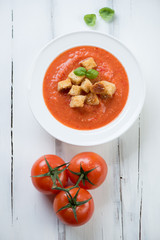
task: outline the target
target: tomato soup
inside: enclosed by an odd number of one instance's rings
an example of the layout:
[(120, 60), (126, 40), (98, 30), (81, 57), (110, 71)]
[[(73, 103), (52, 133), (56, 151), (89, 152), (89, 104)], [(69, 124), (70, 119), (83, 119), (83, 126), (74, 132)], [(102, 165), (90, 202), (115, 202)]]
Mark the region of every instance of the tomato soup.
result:
[[(128, 98), (129, 86), (128, 78), (125, 70), (123, 66), (118, 59), (109, 52), (103, 49), (97, 47), (89, 46), (79, 46), (68, 50), (59, 55), (50, 65), (46, 72), (44, 79), (43, 86), (43, 95), (45, 103), (51, 114), (60, 122), (68, 127), (80, 130), (90, 130), (102, 127), (114, 120), (120, 113), (124, 107)], [(67, 91), (59, 92), (57, 89), (58, 82), (67, 79), (69, 73), (80, 66), (80, 62), (85, 59), (90, 57), (94, 58), (97, 65), (96, 70), (100, 73), (95, 81), (108, 81), (116, 85), (116, 91), (112, 98), (100, 98), (100, 104), (95, 106), (85, 104), (84, 107), (78, 108), (71, 108), (70, 103), (71, 97), (69, 96)]]

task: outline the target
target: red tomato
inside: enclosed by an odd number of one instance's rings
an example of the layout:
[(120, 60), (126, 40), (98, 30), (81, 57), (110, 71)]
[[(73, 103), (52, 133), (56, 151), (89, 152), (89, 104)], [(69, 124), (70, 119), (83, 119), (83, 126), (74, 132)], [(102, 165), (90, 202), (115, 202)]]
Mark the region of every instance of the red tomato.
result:
[(108, 169), (107, 165), (105, 161), (102, 157), (97, 154), (93, 152), (82, 152), (84, 153), (80, 153), (73, 157), (68, 168), (69, 172), (68, 170), (69, 177), (74, 184), (76, 184), (80, 176), (82, 179), (79, 184), (80, 187), (87, 189), (92, 189), (96, 188), (101, 185), (104, 181), (107, 175)]
[[(65, 162), (59, 157), (55, 155), (46, 155), (41, 157), (33, 164), (31, 171), (32, 181), (32, 182), (36, 189), (41, 192), (45, 194), (55, 194), (59, 192), (58, 190), (54, 190), (52, 189), (53, 183), (51, 176), (37, 177), (32, 177), (38, 175), (45, 174), (49, 172), (49, 169), (46, 163), (45, 158), (46, 158), (49, 164), (53, 170), (52, 172), (52, 176), (55, 177), (56, 172), (53, 169), (61, 165), (65, 164)], [(68, 180), (68, 175), (66, 170), (65, 170), (61, 172), (62, 173), (57, 174), (64, 188), (67, 184)], [(58, 179), (56, 177), (55, 182), (58, 187), (62, 187)], [(63, 166), (59, 168), (56, 170), (61, 170), (65, 168), (67, 166)]]
[[(70, 190), (69, 191), (69, 192), (73, 199), (75, 198), (74, 203), (70, 203), (71, 199), (71, 198), (69, 195), (67, 199), (67, 193), (64, 191), (62, 191), (58, 194), (56, 196), (54, 200), (53, 207), (59, 219), (65, 224), (71, 225), (74, 226), (79, 226), (84, 224), (89, 221), (89, 220), (92, 216), (94, 211), (94, 204), (93, 199), (91, 195), (87, 190), (81, 188), (77, 188), (77, 187)], [(65, 206), (69, 204), (71, 206), (66, 208), (62, 210), (59, 209), (66, 207)], [(77, 206), (76, 204), (82, 203), (82, 205)], [(86, 201), (87, 199), (87, 202), (83, 204), (82, 201)], [(61, 210), (58, 212), (56, 211)], [(69, 197), (70, 201), (68, 199)], [(77, 197), (76, 195), (77, 192)], [(75, 210), (75, 215), (74, 213)], [(75, 216), (76, 213), (76, 218)], [(77, 221), (76, 219), (77, 217)]]

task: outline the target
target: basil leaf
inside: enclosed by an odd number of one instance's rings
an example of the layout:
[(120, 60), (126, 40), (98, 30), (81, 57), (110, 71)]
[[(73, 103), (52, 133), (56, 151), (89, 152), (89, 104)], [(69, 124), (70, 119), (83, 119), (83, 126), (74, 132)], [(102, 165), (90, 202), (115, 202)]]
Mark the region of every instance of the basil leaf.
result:
[(96, 15), (94, 14), (88, 14), (84, 16), (84, 20), (87, 25), (90, 26), (94, 26), (96, 23)]
[(111, 21), (114, 15), (115, 11), (114, 10), (110, 8), (105, 7), (99, 10), (99, 12), (100, 16), (106, 21)]
[(74, 70), (74, 74), (78, 76), (84, 76), (86, 73), (86, 69), (84, 67), (80, 67)]
[(91, 69), (86, 72), (86, 77), (90, 79), (94, 79), (98, 76), (99, 72), (94, 69)]

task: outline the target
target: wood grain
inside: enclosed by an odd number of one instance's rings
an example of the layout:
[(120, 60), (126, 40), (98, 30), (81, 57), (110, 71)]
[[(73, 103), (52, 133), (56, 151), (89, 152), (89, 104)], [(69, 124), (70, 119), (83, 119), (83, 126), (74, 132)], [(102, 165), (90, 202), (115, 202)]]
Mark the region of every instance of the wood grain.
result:
[(45, 132), (37, 123), (30, 110), (28, 102), (28, 73), (32, 64), (33, 60), (40, 49), (45, 44), (51, 39), (50, 5), (50, 1), (17, 1), (19, 0), (13, 2), (14, 33), (13, 46), (13, 61), (14, 69), (13, 73), (14, 83), (14, 89), (13, 100), (14, 104), (13, 113), (14, 158), (13, 195), (14, 199), (13, 204), (13, 239), (19, 240), (26, 239), (44, 239), (46, 238), (51, 239), (57, 237), (54, 227), (56, 224), (56, 219), (52, 213), (52, 207), (53, 197), (50, 198), (42, 195), (33, 188), (30, 177), (30, 172), (32, 165), (36, 159), (45, 154), (53, 153), (55, 152), (54, 143), (54, 139)]

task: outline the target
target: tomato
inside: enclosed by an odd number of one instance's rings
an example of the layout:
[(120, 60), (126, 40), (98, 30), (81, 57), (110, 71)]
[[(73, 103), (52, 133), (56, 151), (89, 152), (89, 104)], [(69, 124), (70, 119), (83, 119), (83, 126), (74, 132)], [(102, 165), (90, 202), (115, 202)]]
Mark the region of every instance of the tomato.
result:
[[(58, 194), (56, 196), (54, 200), (53, 207), (59, 219), (65, 224), (71, 225), (74, 226), (79, 226), (84, 224), (89, 221), (93, 214), (94, 210), (94, 204), (93, 199), (90, 193), (86, 190), (78, 187), (75, 188), (69, 187), (65, 189), (71, 188), (73, 189), (69, 190), (70, 195), (69, 195), (64, 191), (62, 191)], [(61, 210), (59, 209), (64, 208)], [(85, 201), (85, 203), (82, 202)]]
[[(32, 182), (36, 189), (41, 192), (45, 194), (55, 194), (59, 192), (58, 190), (54, 190), (52, 189), (53, 185), (53, 181), (55, 183), (55, 187), (62, 187), (63, 184), (63, 188), (64, 187), (67, 185), (68, 179), (68, 175), (66, 170), (66, 165), (64, 161), (59, 157), (55, 155), (47, 155), (40, 157), (33, 165), (31, 170)], [(49, 171), (49, 167), (47, 165), (46, 160), (51, 168)], [(47, 175), (48, 172), (48, 176), (39, 176), (38, 178), (38, 175)], [(60, 166), (63, 165), (62, 167), (58, 168), (58, 166)]]
[(101, 185), (104, 181), (107, 175), (108, 169), (107, 165), (105, 161), (102, 157), (97, 154), (93, 152), (82, 152), (84, 153), (80, 153), (73, 157), (68, 168), (69, 171), (68, 172), (70, 180), (75, 184), (76, 184), (79, 178), (79, 182), (80, 180), (79, 186), (86, 189), (94, 189)]

